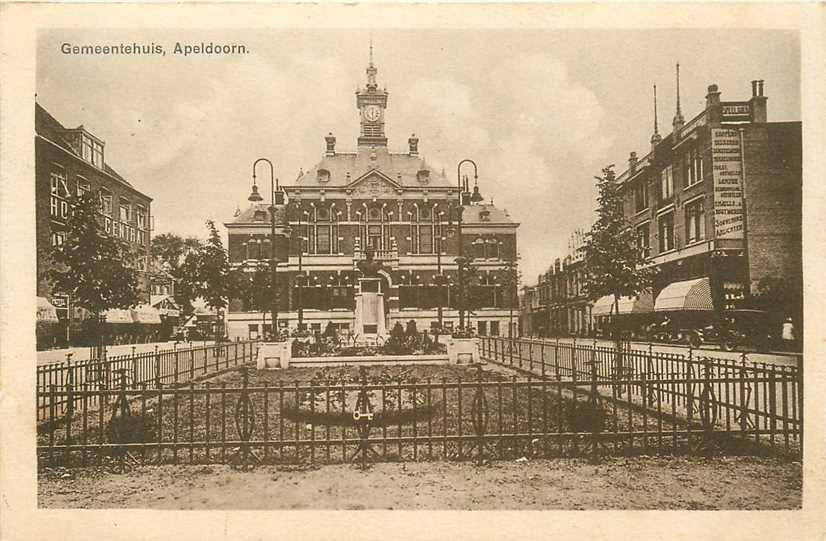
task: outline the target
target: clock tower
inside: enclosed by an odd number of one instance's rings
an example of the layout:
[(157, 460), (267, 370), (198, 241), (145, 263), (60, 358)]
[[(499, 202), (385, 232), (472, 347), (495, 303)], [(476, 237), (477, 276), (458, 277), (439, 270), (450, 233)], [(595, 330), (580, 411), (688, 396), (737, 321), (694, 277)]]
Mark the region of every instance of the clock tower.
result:
[(360, 88), (356, 90), (357, 106), (360, 112), (360, 135), (358, 139), (358, 146), (375, 147), (387, 147), (387, 141), (384, 129), (384, 117), (387, 104), (388, 94), (385, 89), (379, 90), (376, 81), (377, 70), (373, 62), (373, 48), (371, 39), (369, 62), (366, 72), (367, 76), (367, 84), (365, 89)]

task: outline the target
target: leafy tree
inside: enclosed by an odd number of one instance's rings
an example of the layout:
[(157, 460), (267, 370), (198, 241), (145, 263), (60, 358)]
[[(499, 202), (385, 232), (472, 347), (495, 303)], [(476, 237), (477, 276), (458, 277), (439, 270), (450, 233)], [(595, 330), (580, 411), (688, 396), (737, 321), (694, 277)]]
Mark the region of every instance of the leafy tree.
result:
[(179, 268), (183, 263), (188, 254), (198, 251), (201, 245), (201, 241), (194, 237), (190, 237), (184, 238), (174, 233), (162, 233), (152, 238), (151, 245), (151, 251), (154, 258), (161, 263), (169, 266), (173, 271)]
[(213, 309), (226, 309), (231, 292), (229, 275), (230, 269), (227, 251), (225, 249), (221, 238), (213, 221), (209, 219), (206, 223), (209, 233), (207, 241), (200, 246), (197, 255), (198, 280), (196, 290), (199, 296), (203, 298), (206, 304)]
[[(651, 283), (651, 271), (643, 267), (645, 256), (637, 246), (634, 231), (625, 220), (621, 196), (620, 197), (612, 164), (602, 169), (602, 176), (596, 176), (598, 192), (597, 219), (587, 236), (584, 248), (585, 272), (584, 289), (589, 299), (594, 300), (607, 295), (614, 295), (614, 306), (613, 313), (617, 315), (619, 298), (636, 296), (647, 290)], [(617, 358), (616, 359), (616, 376), (622, 377), (623, 365), (619, 334), (615, 332)]]
[(645, 259), (644, 255), (637, 247), (634, 231), (626, 221), (624, 217), (621, 197), (618, 190), (612, 164), (602, 170), (602, 176), (597, 176), (598, 200), (597, 218), (588, 235), (584, 247), (584, 255), (586, 272), (584, 286), (586, 295), (592, 300), (608, 295), (614, 295), (614, 313), (617, 312), (619, 298), (636, 296), (649, 289), (651, 282), (651, 272), (643, 266)]
[(163, 233), (152, 238), (151, 251), (153, 259), (162, 266), (167, 268), (175, 283), (174, 292), (174, 297), (177, 304), (182, 307), (184, 313), (189, 314), (192, 310), (192, 301), (198, 296), (196, 292), (198, 279), (197, 272), (197, 255), (201, 249), (202, 241), (194, 237), (184, 238), (174, 233)]
[(98, 219), (99, 204), (96, 195), (87, 193), (76, 201), (68, 218), (66, 236), (63, 243), (55, 248), (50, 257), (54, 264), (48, 274), (55, 290), (69, 294), (74, 305), (81, 307), (94, 314), (97, 321), (106, 310), (130, 308), (140, 302), (137, 274), (133, 257), (124, 241), (105, 233)]

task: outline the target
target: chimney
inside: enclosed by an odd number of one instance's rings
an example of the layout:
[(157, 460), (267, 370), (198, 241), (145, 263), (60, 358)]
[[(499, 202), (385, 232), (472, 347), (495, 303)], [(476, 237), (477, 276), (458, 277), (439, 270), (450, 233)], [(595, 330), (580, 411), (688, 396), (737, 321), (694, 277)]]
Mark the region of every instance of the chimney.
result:
[(635, 172), (636, 171), (636, 167), (638, 162), (637, 153), (632, 151), (629, 156), (628, 163), (628, 168), (631, 173)]
[(409, 155), (414, 157), (418, 155), (418, 143), (419, 141), (414, 132), (408, 140), (409, 148)]
[(336, 138), (331, 132), (325, 137), (326, 145), (326, 156), (335, 156), (335, 150)]
[(756, 123), (763, 123), (767, 122), (767, 98), (764, 94), (764, 80), (756, 80), (751, 82), (752, 84), (752, 97), (750, 101), (751, 118), (751, 122)]
[(720, 93), (717, 84), (713, 84), (708, 86), (706, 98), (706, 107), (709, 108), (720, 104)]

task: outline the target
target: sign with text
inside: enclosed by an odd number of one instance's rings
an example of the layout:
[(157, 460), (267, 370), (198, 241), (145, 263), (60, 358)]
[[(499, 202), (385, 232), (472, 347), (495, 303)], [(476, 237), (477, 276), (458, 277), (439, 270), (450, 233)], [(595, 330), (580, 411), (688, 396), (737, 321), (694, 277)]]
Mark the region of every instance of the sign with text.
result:
[(751, 117), (751, 104), (748, 102), (724, 102), (721, 106), (722, 122), (749, 121)]
[(712, 130), (712, 158), (714, 199), (713, 208), (715, 239), (743, 239), (744, 229), (744, 216), (742, 182), (742, 160), (739, 135), (738, 131), (733, 129), (716, 128)]

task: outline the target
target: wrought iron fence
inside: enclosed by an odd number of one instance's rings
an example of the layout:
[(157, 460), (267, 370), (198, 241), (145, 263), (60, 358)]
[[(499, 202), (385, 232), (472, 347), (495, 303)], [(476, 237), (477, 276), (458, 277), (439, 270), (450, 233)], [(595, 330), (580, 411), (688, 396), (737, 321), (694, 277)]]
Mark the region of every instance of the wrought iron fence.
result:
[[(523, 372), (560, 380), (574, 380), (588, 378), (594, 366), (600, 379), (617, 381), (618, 395), (630, 404), (651, 406), (655, 397), (676, 409), (674, 413), (684, 418), (698, 413), (698, 404), (709, 399), (713, 405), (712, 419), (717, 428), (738, 425), (742, 431), (754, 429), (758, 441), (761, 431), (773, 431), (779, 426), (783, 427), (784, 438), (802, 439), (803, 425), (803, 365), (791, 366), (749, 362), (744, 352), (738, 360), (710, 357), (708, 351), (689, 349), (687, 354), (657, 352), (650, 347), (646, 350), (632, 349), (627, 341), (619, 348), (598, 346), (594, 343), (575, 344), (534, 340), (486, 337), (481, 340), (481, 354), (484, 359), (505, 365)], [(648, 381), (646, 385), (627, 386), (621, 382), (629, 378)], [(707, 378), (709, 382), (708, 388), (695, 380)]]
[[(96, 408), (101, 398), (93, 392), (109, 389), (116, 389), (121, 383), (120, 378), (130, 388), (137, 388), (142, 385), (158, 388), (162, 385), (178, 385), (253, 361), (257, 350), (255, 341), (238, 341), (200, 346), (189, 343), (188, 347), (166, 349), (160, 350), (156, 345), (154, 351), (136, 353), (134, 349), (131, 354), (78, 361), (60, 362), (37, 367), (37, 418), (38, 422), (63, 415), (67, 409), (78, 406)], [(60, 397), (51, 398), (48, 394), (52, 389), (71, 390), (75, 392), (90, 392), (89, 398), (83, 403), (74, 403)]]
[[(506, 376), (500, 370), (477, 369), (473, 377), (371, 382), (363, 366), (357, 381), (277, 382), (273, 385), (250, 380), (249, 367), (241, 367), (241, 379), (232, 386), (190, 382), (187, 386), (128, 387), (123, 377), (119, 389), (82, 390), (53, 388), (41, 395), (47, 404), (68, 403), (65, 414), (59, 419), (53, 406), (38, 434), (38, 455), (41, 465), (79, 465), (108, 461), (122, 469), (134, 463), (228, 463), (243, 469), (261, 463), (317, 463), (356, 462), (365, 466), (372, 461), (469, 460), (478, 461), (527, 457), (597, 456), (611, 454), (704, 452), (715, 449), (740, 453), (773, 448), (796, 454), (799, 426), (780, 414), (763, 429), (756, 410), (741, 403), (738, 413), (746, 422), (720, 424), (716, 415), (719, 399), (714, 391), (716, 385), (742, 385), (767, 382), (767, 375), (752, 376), (743, 371), (723, 376), (710, 370), (666, 376), (662, 374), (604, 377), (598, 362), (588, 364), (588, 377)], [(684, 417), (678, 414), (674, 397), (681, 394), (694, 404)], [(634, 404), (625, 398), (641, 388), (642, 404)], [(110, 406), (94, 411), (85, 405), (93, 399)], [(782, 375), (771, 383), (789, 383), (790, 375)], [(679, 389), (699, 387), (698, 397)]]

